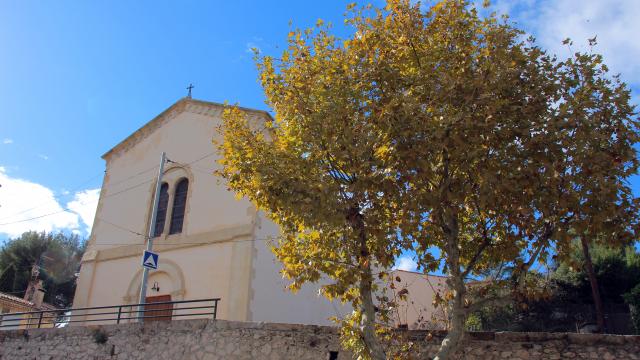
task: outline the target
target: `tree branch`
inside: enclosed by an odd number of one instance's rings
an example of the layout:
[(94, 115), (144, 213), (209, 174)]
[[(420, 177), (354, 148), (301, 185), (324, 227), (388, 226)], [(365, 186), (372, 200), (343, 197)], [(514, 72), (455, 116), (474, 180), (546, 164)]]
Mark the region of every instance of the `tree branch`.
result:
[(476, 302), (465, 308), (465, 312), (468, 314), (480, 310), (488, 305), (494, 305), (505, 306), (510, 304), (513, 302), (513, 298), (508, 295), (503, 296), (484, 298)]

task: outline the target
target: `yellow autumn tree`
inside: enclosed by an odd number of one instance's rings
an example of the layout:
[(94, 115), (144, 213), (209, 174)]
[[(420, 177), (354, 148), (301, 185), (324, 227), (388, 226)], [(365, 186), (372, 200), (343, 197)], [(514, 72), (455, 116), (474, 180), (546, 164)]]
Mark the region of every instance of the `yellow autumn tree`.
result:
[[(326, 276), (331, 282), (322, 288), (325, 296), (352, 303), (355, 312), (342, 320), (344, 343), (360, 357), (381, 359), (400, 355), (383, 343), (394, 335), (387, 314), (396, 305), (376, 291), (376, 278), (383, 278), (402, 250), (416, 252), (420, 269), (428, 273), (444, 263), (448, 289), (438, 302), (447, 308), (449, 332), (434, 358), (443, 360), (456, 351), (464, 337), (464, 324), (468, 314), (488, 304), (533, 295), (525, 276), (536, 262), (566, 255), (575, 236), (595, 236), (608, 242), (627, 242), (637, 231), (637, 200), (633, 196), (626, 180), (639, 169), (634, 145), (638, 142), (638, 124), (626, 85), (608, 73), (600, 55), (578, 54), (562, 62), (542, 50), (505, 19), (481, 17), (467, 0), (443, 0), (425, 11), (420, 5), (406, 0), (389, 0), (384, 9), (351, 5), (345, 22), (354, 28), (350, 39), (338, 39), (320, 20), (314, 29), (290, 32), (287, 47), (280, 57), (257, 57), (260, 80), (276, 121), (264, 124), (253, 124), (240, 109), (231, 107), (225, 111), (219, 148), (222, 154), (220, 175), (226, 180), (230, 189), (248, 198), (282, 227), (282, 235), (273, 248), (293, 289)], [(489, 273), (481, 284), (469, 287), (469, 279)], [(440, 258), (433, 257), (432, 248), (439, 248)]]

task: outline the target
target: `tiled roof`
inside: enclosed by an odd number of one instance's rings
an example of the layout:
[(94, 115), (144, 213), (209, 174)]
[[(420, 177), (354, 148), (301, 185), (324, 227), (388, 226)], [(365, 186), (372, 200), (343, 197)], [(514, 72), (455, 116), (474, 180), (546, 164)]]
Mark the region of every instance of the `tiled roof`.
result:
[(12, 295), (0, 292), (0, 301), (9, 301), (23, 306), (28, 307), (34, 310), (53, 310), (58, 308), (48, 303), (43, 303), (38, 309), (34, 303)]
[(36, 305), (33, 303), (18, 297), (8, 294), (1, 292), (0, 293), (0, 299), (2, 300), (6, 300), (21, 304), (26, 306), (33, 307)]

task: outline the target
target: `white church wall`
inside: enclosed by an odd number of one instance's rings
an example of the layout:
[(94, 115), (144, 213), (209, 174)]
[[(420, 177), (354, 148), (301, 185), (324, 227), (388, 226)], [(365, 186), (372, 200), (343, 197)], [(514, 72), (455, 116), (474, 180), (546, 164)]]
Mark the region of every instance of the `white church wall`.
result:
[[(246, 211), (250, 204), (246, 201), (238, 201), (212, 174), (216, 166), (215, 149), (211, 142), (215, 135), (215, 127), (220, 120), (207, 115), (182, 112), (141, 140), (123, 154), (109, 158), (104, 187), (104, 199), (99, 210), (95, 233), (101, 239), (107, 237), (111, 240), (117, 238), (119, 242), (142, 243), (140, 237), (101, 222), (101, 218), (125, 228), (146, 234), (148, 230), (148, 222), (154, 188), (153, 181), (157, 175), (157, 167), (162, 151), (166, 152), (168, 158), (173, 162), (166, 165), (167, 172), (185, 163), (190, 179), (187, 212), (183, 231), (185, 235), (202, 233), (235, 225), (247, 224), (251, 222), (251, 214)], [(145, 172), (126, 181), (119, 182), (141, 172)], [(128, 190), (132, 185), (137, 188)], [(170, 193), (175, 189), (170, 186)]]
[[(230, 320), (244, 320), (244, 311), (240, 310), (241, 316), (232, 308), (244, 300), (237, 298), (238, 289), (243, 284), (234, 284), (233, 280), (238, 275), (233, 273), (234, 242), (224, 242), (222, 243), (164, 251), (158, 251), (160, 257), (158, 270), (152, 270), (148, 281), (147, 296), (171, 295), (173, 300), (190, 300), (210, 298), (220, 298), (218, 312), (219, 318)], [(93, 281), (95, 285), (92, 289), (88, 301), (91, 306), (103, 306), (132, 303), (137, 303), (141, 271), (140, 258), (136, 256), (105, 261), (98, 261), (95, 268)], [(176, 274), (165, 272), (165, 266), (168, 262), (177, 268)], [(160, 291), (152, 291), (153, 282), (159, 280)], [(164, 273), (159, 278), (153, 279), (159, 273)]]
[[(165, 151), (172, 162), (166, 164), (165, 179), (170, 185), (169, 194), (173, 193), (175, 184), (182, 176), (189, 178), (189, 190), (182, 234), (168, 235), (170, 211), (167, 215), (165, 232), (154, 240), (154, 250), (161, 251), (161, 259), (173, 259), (183, 268), (189, 283), (184, 298), (213, 297), (216, 293), (222, 297), (220, 313), (230, 319), (245, 320), (248, 308), (247, 303), (249, 265), (232, 259), (251, 259), (246, 245), (226, 245), (220, 250), (220, 242), (250, 236), (253, 230), (254, 210), (247, 200), (238, 200), (212, 174), (216, 164), (215, 148), (211, 142), (215, 134), (215, 128), (220, 122), (220, 107), (191, 100), (182, 100), (105, 155), (107, 168), (93, 230), (83, 262), (73, 307), (82, 307), (121, 304), (130, 279), (140, 268), (139, 262), (144, 246), (144, 237), (135, 233), (147, 235), (157, 167), (161, 152)], [(242, 286), (230, 287), (231, 281), (243, 282)], [(203, 243), (207, 246), (187, 247), (190, 243)], [(243, 296), (238, 288), (245, 288)], [(172, 196), (167, 207), (172, 206)]]
[(334, 317), (341, 317), (350, 312), (351, 308), (347, 305), (343, 305), (338, 301), (331, 302), (319, 294), (320, 284), (306, 284), (295, 294), (286, 289), (288, 282), (279, 272), (281, 266), (269, 248), (267, 242), (263, 239), (275, 237), (279, 234), (279, 227), (259, 212), (260, 219), (256, 232), (256, 236), (254, 260), (254, 270), (251, 281), (252, 290), (250, 304), (251, 321), (275, 322), (324, 325), (336, 325), (329, 318)]

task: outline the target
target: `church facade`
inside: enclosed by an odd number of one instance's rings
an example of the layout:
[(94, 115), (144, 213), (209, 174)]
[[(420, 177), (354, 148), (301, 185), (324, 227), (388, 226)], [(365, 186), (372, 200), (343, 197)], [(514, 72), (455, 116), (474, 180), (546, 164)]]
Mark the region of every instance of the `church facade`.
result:
[[(331, 324), (330, 317), (344, 315), (345, 307), (318, 296), (318, 286), (309, 285), (295, 294), (285, 290), (286, 282), (279, 273), (280, 268), (269, 248), (269, 240), (278, 236), (279, 228), (245, 199), (238, 200), (213, 173), (217, 165), (217, 154), (211, 140), (218, 136), (215, 129), (221, 122), (224, 105), (187, 98), (183, 98), (103, 155), (106, 169), (96, 214), (86, 253), (83, 257), (74, 300), (74, 308), (138, 303), (142, 273), (141, 260), (149, 227), (161, 152), (165, 152), (168, 160), (165, 164), (155, 227), (157, 236), (153, 240), (153, 250), (159, 254), (159, 268), (149, 272), (146, 301), (171, 301), (220, 298), (217, 313), (219, 319), (242, 321), (261, 321), (312, 324)], [(253, 121), (262, 122), (270, 116), (267, 112), (245, 109)]]
[[(214, 173), (219, 156), (212, 141), (219, 136), (215, 129), (220, 125), (224, 105), (187, 98), (180, 100), (103, 155), (107, 165), (91, 234), (81, 264), (73, 307), (78, 308), (138, 304), (143, 269), (142, 257), (151, 220), (161, 153), (166, 155), (154, 228), (153, 251), (159, 254), (158, 268), (149, 272), (145, 302), (160, 302), (219, 298), (216, 317), (224, 320), (332, 325), (331, 317), (342, 317), (351, 311), (349, 306), (327, 300), (319, 295), (319, 284), (307, 284), (296, 294), (286, 290), (287, 281), (280, 274), (281, 267), (269, 248), (269, 241), (279, 236), (279, 228), (245, 199), (238, 199)], [(391, 274), (395, 285), (381, 284), (380, 289), (399, 301), (396, 326), (414, 329), (443, 327), (445, 314), (432, 306), (433, 295), (445, 289), (446, 278), (397, 270)], [(253, 123), (260, 124), (271, 116), (265, 111), (244, 109)], [(124, 308), (123, 322), (135, 321), (135, 306)], [(182, 304), (174, 304), (168, 316), (178, 318)], [(408, 299), (400, 300), (399, 291), (408, 291)], [(81, 312), (76, 314), (75, 321), (83, 318)], [(162, 307), (162, 315), (167, 316), (166, 309)], [(187, 307), (204, 304), (183, 304)], [(91, 316), (92, 322), (101, 319)], [(161, 305), (150, 305), (155, 309)]]

